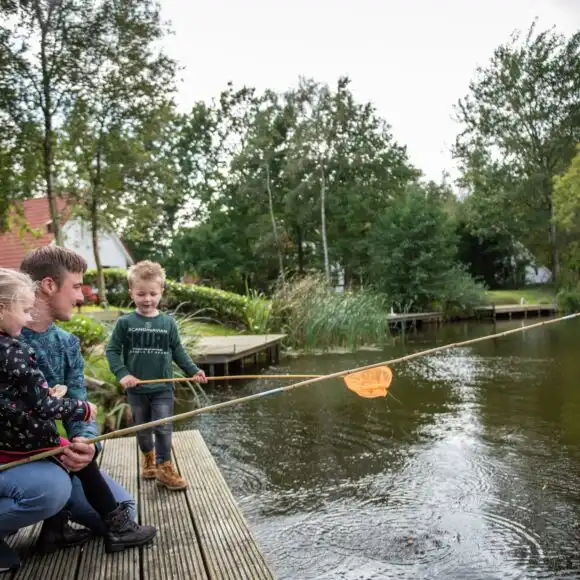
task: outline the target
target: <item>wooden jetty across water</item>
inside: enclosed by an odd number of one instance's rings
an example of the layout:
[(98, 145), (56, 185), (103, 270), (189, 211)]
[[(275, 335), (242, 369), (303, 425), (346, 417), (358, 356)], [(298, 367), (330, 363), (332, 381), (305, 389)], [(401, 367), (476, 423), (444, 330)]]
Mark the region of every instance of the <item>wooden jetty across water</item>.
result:
[(415, 327), (420, 326), (423, 324), (439, 324), (443, 321), (443, 316), (441, 312), (424, 312), (422, 313), (402, 313), (398, 314), (392, 313), (386, 316), (390, 327), (398, 327), (413, 326)]
[[(548, 316), (554, 316), (558, 311), (557, 305), (552, 304), (516, 304), (512, 305), (492, 305), (479, 307), (475, 308), (475, 319), (490, 318), (494, 320), (504, 318), (509, 319)], [(441, 324), (445, 318), (441, 312), (426, 312), (420, 313), (388, 314), (389, 325), (395, 328), (399, 327), (402, 329), (408, 327), (415, 328), (424, 324)], [(458, 318), (462, 319), (465, 317), (461, 316)]]
[(209, 369), (209, 376), (215, 376), (215, 369), (217, 365), (223, 366), (223, 375), (229, 375), (231, 363), (236, 363), (242, 370), (246, 361), (251, 358), (256, 365), (259, 357), (265, 355), (267, 364), (278, 363), (280, 356), (280, 345), (286, 334), (269, 334), (267, 335), (243, 335), (202, 337), (196, 347), (194, 356), (197, 364)]
[[(139, 456), (135, 438), (122, 438), (106, 441), (100, 457), (101, 467), (133, 494), (138, 502), (140, 522), (157, 525), (158, 533), (152, 545), (106, 555), (102, 539), (95, 539), (85, 546), (63, 550), (47, 556), (30, 555), (24, 561), (22, 567), (11, 575), (6, 573), (6, 580), (159, 580), (273, 580), (274, 576), (249, 529), (218, 467), (198, 431), (174, 432), (174, 457), (179, 471), (189, 481), (189, 490), (182, 492), (172, 492), (157, 486), (156, 481), (142, 481), (139, 475)], [(11, 545), (26, 553), (38, 533), (39, 524), (24, 529), (6, 539)]]
[(503, 318), (511, 319), (514, 318), (526, 318), (529, 316), (554, 316), (558, 311), (557, 305), (551, 304), (518, 304), (516, 305), (494, 305), (479, 307), (475, 309), (477, 316), (483, 318), (487, 317), (492, 319)]

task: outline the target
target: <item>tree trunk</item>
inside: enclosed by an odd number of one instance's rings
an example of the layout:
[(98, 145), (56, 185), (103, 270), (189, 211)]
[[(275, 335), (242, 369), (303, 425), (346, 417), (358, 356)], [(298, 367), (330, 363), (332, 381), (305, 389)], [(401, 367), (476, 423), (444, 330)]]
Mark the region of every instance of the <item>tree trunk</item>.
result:
[(321, 167), (321, 233), (323, 249), (324, 262), (325, 274), (329, 285), (331, 280), (330, 273), (330, 269), (327, 240), (326, 229), (326, 213), (325, 209), (326, 197), (326, 189), (324, 169), (325, 168)]
[(299, 276), (304, 274), (304, 256), (303, 239), (302, 232), (301, 228), (296, 228), (297, 255), (297, 268)]
[(52, 229), (57, 246), (64, 246), (57, 204), (53, 189), (53, 167), (54, 163), (53, 154), (53, 145), (54, 133), (52, 124), (53, 120), (51, 82), (48, 59), (46, 53), (46, 29), (44, 28), (42, 32), (40, 47), (41, 51), (42, 83), (43, 96), (44, 102), (42, 107), (44, 119), (43, 152), (43, 164), (46, 192), (52, 224)]
[(266, 163), (266, 181), (269, 203), (270, 216), (272, 224), (274, 237), (278, 256), (280, 277), (283, 283), (285, 283), (284, 268), (282, 250), (279, 237), (275, 218), (273, 202), (273, 198), (271, 189), (269, 165)]
[(549, 236), (551, 256), (552, 283), (557, 283), (560, 278), (560, 254), (557, 242), (556, 228), (555, 224), (551, 221), (549, 228)]
[(104, 309), (108, 307), (103, 269), (100, 256), (99, 239), (99, 224), (98, 215), (97, 192), (93, 189), (91, 197), (90, 216), (91, 230), (93, 249), (93, 253), (95, 261), (97, 273), (97, 283), (99, 302)]

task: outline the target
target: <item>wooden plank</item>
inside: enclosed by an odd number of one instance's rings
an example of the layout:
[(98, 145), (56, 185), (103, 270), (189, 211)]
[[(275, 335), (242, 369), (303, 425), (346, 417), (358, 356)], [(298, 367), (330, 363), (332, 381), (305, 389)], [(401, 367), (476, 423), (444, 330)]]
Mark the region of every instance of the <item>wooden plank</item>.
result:
[[(78, 565), (78, 561), (83, 552), (84, 548), (80, 547), (69, 550), (64, 550), (56, 554), (41, 558), (33, 555), (31, 550), (35, 543), (43, 523), (39, 523), (19, 530), (17, 534), (8, 538), (8, 544), (18, 550), (23, 559), (23, 563), (20, 569), (12, 575), (13, 580), (20, 580), (26, 578), (32, 580), (36, 578), (35, 574), (42, 572), (44, 580), (50, 580), (52, 577), (53, 566), (55, 566), (54, 571), (60, 573), (60, 569), (63, 561), (62, 555), (66, 553), (66, 561), (69, 572), (61, 577), (65, 578), (68, 577), (75, 578)], [(99, 463), (101, 462), (103, 455), (101, 452), (98, 459)]]
[[(34, 554), (29, 554), (20, 569), (16, 571), (13, 577), (14, 580), (47, 580), (51, 579), (68, 580), (74, 580), (75, 578), (82, 546), (59, 551), (47, 556), (41, 556)], [(19, 537), (26, 542), (35, 542), (41, 526), (39, 524), (21, 531), (23, 535)], [(27, 544), (30, 547), (32, 543)]]
[(278, 344), (287, 336), (283, 334), (272, 334), (270, 335), (248, 335), (226, 336), (202, 337), (196, 347), (195, 358), (197, 362), (204, 364), (222, 364), (246, 358), (253, 355), (267, 350)]
[[(129, 549), (119, 553), (111, 554), (105, 554), (103, 539), (99, 538), (91, 541), (83, 551), (78, 569), (78, 580), (83, 580), (89, 578), (93, 580), (141, 580), (140, 552), (138, 548)], [(135, 437), (115, 439), (105, 442), (101, 457), (101, 468), (126, 489), (134, 498), (138, 498), (138, 458)]]
[(559, 309), (555, 305), (541, 304), (529, 304), (525, 305), (507, 305), (487, 306), (476, 307), (475, 310), (482, 312), (495, 312), (496, 314), (511, 313), (538, 312), (540, 311), (545, 312), (555, 312)]
[(214, 580), (261, 580), (270, 580), (274, 578), (231, 493), (217, 465), (198, 431), (174, 432), (174, 454), (181, 473), (186, 477), (190, 485), (186, 495), (196, 526), (209, 574), (210, 579)]
[(143, 578), (154, 580), (208, 580), (202, 553), (187, 502), (187, 497), (184, 492), (170, 491), (157, 485), (155, 480), (140, 480), (140, 500), (143, 519), (144, 523), (155, 525), (158, 530), (155, 549), (144, 550), (142, 565), (143, 569)]

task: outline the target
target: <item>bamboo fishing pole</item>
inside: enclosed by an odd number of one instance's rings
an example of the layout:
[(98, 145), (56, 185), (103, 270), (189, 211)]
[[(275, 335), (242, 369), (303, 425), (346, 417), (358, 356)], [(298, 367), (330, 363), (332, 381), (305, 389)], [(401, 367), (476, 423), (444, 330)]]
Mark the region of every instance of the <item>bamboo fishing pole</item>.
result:
[[(263, 375), (239, 375), (209, 376), (205, 378), (209, 381), (230, 380), (239, 380), (270, 379), (301, 379), (318, 378), (324, 375), (316, 374), (283, 374)], [(194, 381), (195, 377), (172, 377), (174, 378), (138, 380), (137, 385), (159, 383), (164, 382), (189, 382)]]
[[(342, 378), (348, 375), (388, 365), (396, 364), (457, 347), (473, 344), (487, 340), (495, 339), (547, 325), (575, 318), (580, 316), (580, 312), (495, 334), (488, 335), (460, 342), (447, 344), (386, 361), (315, 377), (289, 385), (269, 390), (259, 393), (222, 402), (146, 423), (133, 426), (105, 434), (86, 440), (86, 443), (92, 444), (114, 438), (132, 434), (171, 422), (182, 421), (203, 413), (214, 411), (299, 388), (329, 379)], [(58, 455), (64, 451), (65, 447), (58, 447), (6, 464), (0, 465), (0, 472), (10, 468)], [(168, 382), (164, 379), (157, 382)], [(267, 378), (266, 374), (260, 378)]]

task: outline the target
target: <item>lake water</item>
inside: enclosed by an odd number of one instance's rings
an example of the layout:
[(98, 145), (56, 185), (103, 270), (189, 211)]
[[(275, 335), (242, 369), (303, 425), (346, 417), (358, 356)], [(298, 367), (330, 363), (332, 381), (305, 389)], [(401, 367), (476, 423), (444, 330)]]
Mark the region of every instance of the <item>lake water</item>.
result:
[[(393, 365), (394, 380), (387, 399), (363, 399), (346, 389), (342, 381), (334, 380), (198, 417), (187, 426), (200, 428), (272, 568), (280, 579), (419, 579), (476, 580), (580, 577), (580, 324), (574, 320)], [(284, 360), (272, 373), (329, 373), (392, 358), (411, 352), (521, 326), (523, 320), (496, 324), (456, 324), (411, 335), (382, 352), (366, 351), (355, 354), (312, 356)], [(281, 381), (263, 381), (206, 388), (212, 403), (279, 386)]]

